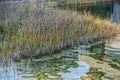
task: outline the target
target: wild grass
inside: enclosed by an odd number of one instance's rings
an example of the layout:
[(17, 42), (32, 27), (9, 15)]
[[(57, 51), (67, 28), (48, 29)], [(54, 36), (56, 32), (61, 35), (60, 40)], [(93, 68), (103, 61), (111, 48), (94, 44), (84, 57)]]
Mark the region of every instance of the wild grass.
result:
[(108, 20), (103, 20), (98, 17), (93, 16), (88, 13), (82, 14), (76, 13), (76, 12), (60, 10), (55, 9), (41, 6), (41, 4), (39, 4), (36, 2), (30, 2), (26, 3), (19, 3), (9, 4), (7, 2), (7, 6), (4, 6), (1, 11), (2, 11), (6, 12), (1, 15), (4, 15), (4, 19), (3, 16), (0, 20), (1, 21), (0, 26), (0, 32), (1, 36), (0, 41), (0, 57), (4, 59), (13, 58), (17, 60), (21, 58), (26, 58), (39, 57), (43, 55), (52, 55), (52, 54), (68, 47), (70, 47), (80, 43), (81, 41), (85, 41), (85, 43), (90, 42), (88, 41), (101, 40), (106, 39), (116, 35), (119, 31), (118, 25), (116, 25), (112, 23)]

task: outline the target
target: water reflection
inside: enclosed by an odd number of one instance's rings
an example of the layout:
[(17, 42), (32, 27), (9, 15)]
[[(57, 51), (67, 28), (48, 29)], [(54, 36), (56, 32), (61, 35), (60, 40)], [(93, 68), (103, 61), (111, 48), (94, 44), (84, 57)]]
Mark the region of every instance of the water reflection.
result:
[[(2, 61), (1, 59), (0, 64), (0, 80), (37, 80), (34, 78), (26, 79), (21, 77), (21, 76), (26, 75), (26, 76), (30, 76), (30, 74), (25, 73), (27, 74), (23, 74), (19, 71), (18, 70), (19, 67), (16, 65), (15, 64), (12, 60)], [(24, 68), (26, 68), (25, 65)]]
[[(120, 51), (120, 45), (119, 47), (120, 43), (119, 40), (120, 42), (120, 35), (119, 35), (113, 39), (106, 41), (107, 42), (103, 45), (98, 45), (94, 47), (91, 48), (91, 52), (97, 53), (99, 53), (95, 55), (97, 56), (93, 56), (97, 58), (95, 59), (102, 59), (107, 56), (108, 57), (114, 59), (120, 59), (120, 53), (119, 55)], [(120, 1), (115, 1), (113, 4), (112, 2), (110, 7), (109, 5), (108, 13), (110, 13), (110, 17), (112, 22), (116, 23), (120, 23)], [(101, 14), (106, 15), (104, 13)]]
[(120, 61), (120, 41), (119, 43), (120, 39), (120, 35), (118, 35), (118, 36), (110, 40), (108, 40), (103, 44), (98, 45), (91, 48), (90, 52), (96, 53), (93, 57), (97, 59), (102, 60), (105, 58), (114, 59), (116, 59)]
[(100, 44), (90, 48), (90, 52), (96, 53), (93, 57), (96, 59), (103, 60), (103, 59), (105, 56), (105, 43), (101, 44)]
[(118, 22), (116, 23), (120, 22), (120, 2), (118, 1), (113, 1), (109, 2), (104, 2), (93, 4), (86, 4), (76, 5), (78, 4), (71, 5), (73, 4), (65, 5), (59, 5), (59, 8), (63, 9), (67, 9), (77, 11), (81, 13), (82, 11), (82, 13), (85, 12), (89, 12), (94, 15), (99, 16), (102, 18), (112, 18), (110, 19), (114, 22)]
[(59, 73), (58, 72), (59, 76), (60, 74), (63, 79), (64, 80), (80, 80), (80, 77), (85, 76), (86, 76), (86, 72), (90, 71), (89, 70), (89, 65), (86, 63), (81, 61), (77, 61), (77, 63), (78, 63), (80, 67), (74, 68), (71, 67), (67, 70), (71, 72), (69, 73)]
[(89, 12), (94, 15), (99, 16), (103, 18), (110, 17), (110, 16), (113, 11), (114, 2), (100, 2), (102, 3), (90, 4), (85, 4), (77, 5), (79, 4), (72, 5), (68, 4), (70, 5), (59, 5), (59, 8), (73, 10), (77, 11), (81, 13), (82, 11), (82, 13), (85, 12)]
[(113, 13), (111, 13), (111, 18), (112, 22), (119, 23), (120, 23), (120, 2), (116, 1), (114, 4), (113, 11)]

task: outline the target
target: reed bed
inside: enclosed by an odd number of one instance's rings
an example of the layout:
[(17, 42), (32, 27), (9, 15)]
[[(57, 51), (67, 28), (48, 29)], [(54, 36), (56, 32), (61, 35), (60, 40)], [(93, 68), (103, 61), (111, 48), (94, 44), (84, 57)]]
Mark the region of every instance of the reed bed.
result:
[(82, 42), (87, 43), (92, 42), (98, 40), (104, 40), (111, 37), (115, 36), (118, 32), (119, 34), (119, 25), (112, 24), (109, 20), (103, 20), (97, 17), (90, 15), (89, 13), (81, 14), (75, 12), (69, 11), (60, 10), (46, 7), (42, 6), (36, 2), (30, 2), (26, 3), (19, 3), (21, 5), (18, 5), (18, 3), (11, 4), (9, 4), (10, 6), (7, 5), (7, 7), (2, 8), (2, 12), (3, 10), (7, 13), (2, 15), (4, 15), (4, 18), (1, 18), (0, 29), (0, 58), (4, 59), (8, 59), (12, 57), (14, 59), (17, 61), (18, 60), (21, 58), (37, 58), (44, 55), (50, 55), (50, 56), (54, 53), (61, 51), (62, 49), (66, 49), (68, 47), (73, 47), (73, 46), (81, 43)]

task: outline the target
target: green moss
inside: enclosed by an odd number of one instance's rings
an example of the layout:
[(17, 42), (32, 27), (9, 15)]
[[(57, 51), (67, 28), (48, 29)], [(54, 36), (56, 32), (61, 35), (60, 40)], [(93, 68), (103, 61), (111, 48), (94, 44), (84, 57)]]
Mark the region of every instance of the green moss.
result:
[(35, 76), (20, 76), (23, 78), (35, 78)]
[(86, 74), (91, 75), (95, 77), (101, 77), (105, 76), (105, 73), (101, 71), (98, 71), (98, 68), (90, 68), (90, 71)]
[(120, 66), (119, 66), (116, 64), (110, 63), (109, 65), (112, 67), (120, 70)]
[(66, 54), (61, 53), (63, 54), (59, 53), (57, 54), (52, 54), (52, 56), (44, 56), (37, 59), (34, 59), (31, 61), (35, 62), (48, 61), (56, 58), (57, 59), (58, 59), (65, 55)]
[(91, 76), (88, 76), (80, 78), (83, 80), (102, 80), (102, 78), (100, 77), (95, 77)]
[(64, 80), (60, 78), (52, 78), (42, 77), (38, 76), (37, 79), (38, 80)]
[(120, 59), (112, 59), (112, 61), (117, 63), (120, 64)]
[(91, 67), (88, 73), (87, 72), (88, 76), (84, 76), (80, 79), (85, 80), (102, 80), (102, 77), (105, 77), (105, 73), (101, 71), (97, 70), (99, 69), (95, 67)]

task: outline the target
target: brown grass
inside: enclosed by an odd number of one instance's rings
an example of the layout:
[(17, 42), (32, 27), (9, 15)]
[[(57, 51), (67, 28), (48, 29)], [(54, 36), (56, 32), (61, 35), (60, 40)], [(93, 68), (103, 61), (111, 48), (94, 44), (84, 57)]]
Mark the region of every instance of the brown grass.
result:
[[(93, 16), (88, 13), (84, 14), (84, 15), (76, 13), (76, 12), (60, 10), (44, 7), (38, 6), (41, 4), (33, 3), (26, 3), (28, 4), (20, 3), (22, 4), (21, 6), (16, 3), (13, 6), (13, 3), (10, 7), (10, 12), (7, 12), (8, 7), (4, 7), (6, 13), (4, 20), (2, 17), (1, 21), (2, 21), (0, 24), (0, 29), (3, 29), (3, 34), (1, 31), (1, 35), (5, 36), (2, 38), (5, 40), (1, 40), (0, 53), (2, 55), (1, 58), (9, 58), (11, 57), (19, 59), (19, 58), (34, 57), (38, 57), (42, 55), (50, 55), (56, 51), (59, 51), (68, 47), (73, 46), (80, 43), (82, 37), (89, 37), (87, 40), (87, 41), (92, 40), (101, 40), (109, 38), (116, 35), (116, 34), (120, 32), (117, 30), (119, 30), (118, 26), (112, 23), (108, 20), (103, 20), (97, 17)], [(7, 14), (10, 13), (9, 15)]]

